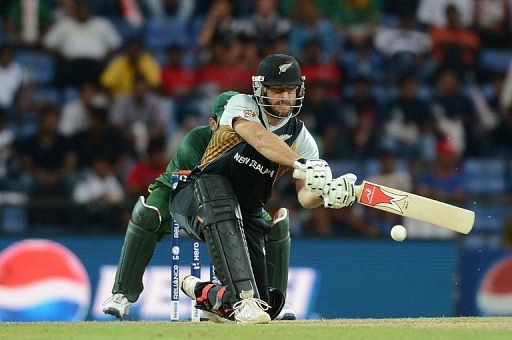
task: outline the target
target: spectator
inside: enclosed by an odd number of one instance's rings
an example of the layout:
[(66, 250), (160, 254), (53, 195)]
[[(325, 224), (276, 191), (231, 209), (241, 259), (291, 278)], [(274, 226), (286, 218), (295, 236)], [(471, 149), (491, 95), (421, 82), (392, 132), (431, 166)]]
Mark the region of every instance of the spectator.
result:
[(134, 152), (129, 143), (121, 131), (109, 124), (108, 119), (108, 113), (105, 108), (91, 107), (87, 111), (87, 128), (74, 137), (77, 148), (81, 167), (91, 167), (93, 161), (96, 156), (100, 156), (109, 160), (113, 167), (113, 171), (118, 177), (123, 178)]
[(13, 125), (19, 136), (26, 137), (34, 133), (38, 128), (39, 123), (38, 120), (38, 111), (41, 105), (40, 100), (37, 99), (34, 93), (34, 85), (30, 83), (23, 83), (16, 95), (13, 112), (14, 116), (12, 120)]
[(51, 7), (48, 1), (42, 0), (35, 1), (33, 0), (15, 0), (11, 5), (8, 12), (5, 27), (6, 34), (13, 40), (24, 45), (39, 45), (41, 37), (47, 30), (51, 23)]
[(363, 41), (369, 40), (379, 21), (381, 12), (380, 9), (381, 5), (380, 0), (368, 0), (364, 1), (356, 0), (341, 0), (338, 8), (334, 8), (330, 13), (329, 19), (333, 19), (343, 31), (349, 43), (356, 45)]
[(161, 68), (161, 91), (164, 95), (172, 97), (175, 99), (184, 96), (193, 90), (196, 84), (196, 70), (183, 63), (183, 57), (185, 50), (181, 47), (177, 45), (171, 45), (167, 51), (167, 63)]
[(93, 226), (99, 225), (101, 232), (110, 231), (118, 231), (123, 222), (121, 218), (121, 204), (125, 196), (122, 186), (112, 170), (112, 165), (109, 160), (100, 155), (96, 155), (93, 160), (90, 168), (87, 168), (81, 179), (76, 182), (72, 190), (72, 201), (79, 205), (73, 211), (73, 217), (74, 227), (84, 231), (90, 232)]
[(340, 60), (342, 69), (347, 80), (353, 81), (357, 78), (363, 75), (366, 78), (373, 83), (381, 82), (384, 78), (384, 71), (383, 58), (372, 49), (371, 41), (367, 39), (368, 40), (360, 40), (354, 43), (354, 49), (346, 51), (342, 56)]
[(60, 112), (60, 108), (52, 104), (46, 104), (40, 109), (39, 124), (39, 130), (27, 138), (17, 141), (18, 151), (21, 161), (22, 176), (28, 175), (26, 183), (29, 185), (24, 189), (37, 195), (50, 196), (61, 196), (64, 191), (64, 184), (67, 177), (73, 173), (77, 167), (77, 157), (70, 140), (58, 133), (58, 127)]
[(443, 27), (447, 26), (445, 11), (447, 6), (451, 5), (456, 7), (458, 13), (460, 13), (461, 25), (463, 27), (469, 27), (473, 25), (474, 17), (474, 0), (420, 0), (416, 13), (418, 22), (419, 22), (427, 26)]
[(82, 204), (87, 204), (94, 203), (97, 205), (107, 205), (121, 202), (124, 197), (124, 192), (121, 184), (113, 173), (109, 160), (101, 156), (96, 156), (92, 162), (92, 167), (86, 171), (85, 175), (82, 180), (78, 181), (73, 189), (72, 198), (75, 203)]
[(135, 81), (136, 77), (143, 77), (152, 88), (158, 88), (161, 80), (160, 67), (155, 59), (148, 52), (143, 49), (141, 41), (136, 38), (132, 38), (125, 43), (124, 51), (118, 56), (113, 59), (106, 67), (101, 76), (101, 85), (110, 92), (115, 98), (133, 91)]
[(14, 51), (12, 47), (7, 45), (1, 45), (0, 50), (0, 108), (5, 109), (9, 111), (13, 109), (15, 96), (22, 84), (23, 78), (23, 72), (22, 68), (14, 59)]
[(290, 22), (287, 18), (283, 18), (277, 10), (278, 0), (256, 0), (254, 6), (254, 14), (247, 19), (242, 21), (243, 33), (260, 48), (282, 38), (286, 38), (290, 30)]
[(196, 0), (142, 0), (143, 8), (147, 14), (149, 16), (156, 19), (171, 18), (174, 20), (186, 21), (190, 19), (194, 13), (196, 6)]
[(7, 110), (0, 108), (0, 190), (6, 190), (13, 189), (10, 184), (11, 184), (8, 177), (10, 175), (11, 168), (11, 164), (15, 155), (14, 153), (13, 146), (15, 138), (15, 134), (13, 130), (8, 125), (8, 115)]
[[(256, 74), (257, 68), (259, 62), (262, 49), (257, 45), (257, 40), (247, 37), (241, 36), (238, 41), (241, 45), (241, 49), (240, 62), (243, 67), (246, 74), (244, 79), (252, 79), (252, 76)], [(269, 47), (273, 45), (277, 47), (280, 41), (286, 41), (285, 37), (280, 37), (268, 42), (263, 45)]]
[(367, 157), (375, 155), (377, 144), (377, 138), (379, 134), (380, 115), (378, 103), (376, 99), (372, 94), (369, 79), (363, 76), (359, 76), (354, 83), (354, 95), (346, 97), (343, 106), (343, 118), (348, 129), (349, 149), (352, 150), (352, 157), (361, 158)]
[(334, 24), (320, 14), (317, 8), (312, 0), (298, 0), (292, 15), (293, 19), (288, 41), (289, 43), (289, 53), (294, 55), (299, 58), (302, 58), (302, 52), (306, 44), (314, 38), (321, 42), (321, 55), (322, 61), (336, 60), (341, 46), (342, 40)]
[(320, 40), (312, 39), (306, 43), (303, 57), (301, 60), (301, 69), (303, 74), (309, 83), (317, 83), (321, 82), (327, 89), (330, 96), (336, 100), (339, 96), (339, 88), (341, 84), (342, 74), (341, 70), (338, 64), (333, 61), (323, 61), (321, 56), (322, 52)]
[(117, 128), (125, 132), (127, 138), (135, 148), (139, 156), (144, 155), (146, 152), (149, 140), (165, 136), (169, 122), (169, 114), (165, 109), (164, 103), (160, 97), (151, 90), (146, 80), (139, 76), (135, 81), (135, 86), (133, 91), (121, 97), (115, 101), (110, 116), (112, 124)]
[[(457, 170), (460, 156), (447, 139), (442, 139), (437, 144), (436, 150), (437, 154), (435, 162), (432, 170), (428, 170), (419, 175), (416, 187), (416, 192), (420, 195), (444, 202), (462, 205), (465, 198), (464, 176)], [(410, 238), (454, 238), (454, 232), (443, 228), (439, 228), (431, 225), (413, 220), (407, 220), (404, 226), (408, 227), (408, 233)]]
[(246, 79), (247, 74), (246, 70), (241, 63), (242, 51), (242, 46), (241, 41), (237, 39), (226, 41), (213, 41), (211, 48), (211, 58), (208, 63), (197, 70), (197, 83), (204, 85), (212, 85), (217, 93), (232, 90), (243, 92), (251, 90)]
[(81, 132), (87, 128), (87, 113), (89, 109), (94, 106), (106, 106), (107, 102), (107, 98), (99, 92), (94, 84), (85, 83), (81, 86), (79, 95), (77, 98), (68, 102), (63, 106), (61, 118), (59, 124), (59, 132), (66, 137), (71, 137)]
[(417, 91), (417, 84), (413, 77), (406, 77), (400, 80), (400, 92), (399, 97), (391, 102), (387, 110), (384, 125), (384, 131), (383, 144), (399, 156), (412, 158), (415, 157), (431, 161), (435, 152), (432, 147), (435, 139), (435, 123), (431, 107), (428, 102), (419, 98)]
[(429, 35), (416, 29), (414, 18), (407, 16), (402, 16), (399, 21), (398, 27), (383, 27), (378, 29), (375, 35), (374, 43), (377, 50), (385, 56), (387, 67), (387, 73), (391, 75), (404, 76), (411, 73), (415, 73), (420, 68), (427, 62), (425, 58), (430, 50), (432, 43)]
[(437, 63), (442, 67), (450, 67), (462, 73), (471, 69), (475, 66), (477, 59), (477, 55), (480, 48), (480, 41), (478, 36), (475, 31), (465, 28), (461, 25), (459, 13), (456, 6), (452, 5), (448, 5), (445, 12), (446, 16), (446, 27), (440, 27), (436, 26), (430, 29), (430, 35), (433, 43), (432, 56)]
[(468, 99), (463, 93), (460, 85), (459, 78), (456, 72), (448, 69), (441, 72), (438, 77), (437, 86), (433, 100), (433, 111), (436, 121), (436, 128), (442, 136), (450, 140), (452, 146), (458, 154), (473, 154), (478, 147), (472, 137), (476, 128), (474, 107)]
[(510, 5), (508, 0), (475, 0), (475, 25), (482, 43), (486, 47), (500, 48), (511, 47), (510, 36)]
[(78, 86), (85, 82), (96, 83), (102, 70), (106, 58), (110, 52), (119, 47), (120, 43), (120, 37), (112, 25), (108, 20), (99, 17), (91, 16), (91, 11), (89, 3), (84, 0), (78, 0), (72, 16), (59, 19), (50, 29), (45, 37), (43, 42), (45, 47), (56, 52), (62, 60), (58, 64), (55, 81), (58, 86)]
[(512, 131), (512, 61), (509, 65), (501, 90), (499, 92), (499, 110), (500, 122), (498, 132), (498, 142), (505, 147), (509, 154), (512, 149), (512, 141), (510, 138)]
[(166, 152), (165, 140), (160, 138), (152, 140), (149, 144), (147, 155), (147, 159), (143, 159), (136, 163), (126, 178), (126, 189), (128, 194), (132, 197), (137, 197), (146, 194), (148, 185), (152, 183), (157, 177), (165, 171), (169, 158)]
[(324, 147), (321, 153), (328, 159), (332, 158), (349, 157), (350, 155), (349, 144), (347, 140), (347, 135), (346, 126), (343, 121), (341, 106), (337, 100), (329, 96), (329, 83), (319, 80), (308, 83), (307, 100), (305, 100), (301, 112), (302, 120), (306, 121), (310, 130), (317, 139), (317, 144), (320, 150)]
[(212, 42), (217, 41), (228, 41), (232, 40), (238, 36), (242, 30), (242, 26), (240, 21), (234, 18), (233, 13), (233, 6), (230, 0), (214, 0), (211, 4), (198, 37), (199, 46), (205, 48), (211, 46)]
[(382, 1), (382, 10), (385, 16), (400, 17), (410, 17), (414, 18), (418, 7), (418, 0), (395, 0), (393, 1)]

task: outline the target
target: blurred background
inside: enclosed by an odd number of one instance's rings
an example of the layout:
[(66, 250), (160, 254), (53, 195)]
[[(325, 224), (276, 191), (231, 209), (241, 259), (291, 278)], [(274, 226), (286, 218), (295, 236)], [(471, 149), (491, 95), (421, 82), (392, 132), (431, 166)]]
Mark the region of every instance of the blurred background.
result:
[[(271, 214), (283, 205), (291, 209), (292, 257), (291, 293), (301, 317), (363, 317), (485, 315), (512, 315), (512, 285), (512, 214), (509, 210), (512, 196), (512, 0), (499, 0), (139, 0), (1, 0), (0, 5), (0, 251), (0, 302), (10, 296), (13, 304), (0, 303), (0, 320), (14, 320), (23, 308), (34, 308), (41, 299), (24, 304), (13, 298), (25, 281), (9, 280), (8, 270), (15, 263), (34, 271), (33, 256), (29, 255), (26, 263), (12, 260), (13, 248), (33, 238), (51, 240), (46, 246), (65, 246), (85, 265), (85, 279), (76, 281), (90, 289), (77, 303), (80, 317), (102, 318), (97, 302), (108, 294), (127, 223), (135, 200), (164, 169), (183, 136), (195, 126), (207, 123), (213, 98), (228, 89), (252, 94), (251, 78), (261, 58), (271, 53), (286, 53), (296, 56), (306, 77), (306, 98), (300, 116), (312, 133), (336, 175), (352, 171), (357, 177), (475, 210), (475, 229), (467, 236), (359, 206), (337, 210), (300, 210), (288, 177), (279, 182), (267, 207)], [(140, 312), (135, 307), (134, 318), (167, 318), (167, 270), (158, 267), (162, 284), (154, 289), (162, 295), (141, 300)], [(389, 240), (390, 227), (400, 222), (410, 233), (406, 242), (400, 245)], [(163, 239), (152, 262), (164, 268), (169, 264), (169, 240)], [(332, 290), (340, 291), (336, 303), (332, 301)], [(160, 302), (161, 312), (150, 312)]]

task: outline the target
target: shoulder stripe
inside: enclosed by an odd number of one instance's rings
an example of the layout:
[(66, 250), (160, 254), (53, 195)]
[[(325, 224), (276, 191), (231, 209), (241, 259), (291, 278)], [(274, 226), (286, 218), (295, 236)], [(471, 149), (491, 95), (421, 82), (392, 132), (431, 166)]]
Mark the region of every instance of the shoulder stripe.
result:
[(227, 151), (237, 144), (243, 140), (231, 127), (225, 125), (221, 125), (214, 133), (206, 149), (199, 166), (199, 168), (202, 170), (209, 164), (221, 156)]

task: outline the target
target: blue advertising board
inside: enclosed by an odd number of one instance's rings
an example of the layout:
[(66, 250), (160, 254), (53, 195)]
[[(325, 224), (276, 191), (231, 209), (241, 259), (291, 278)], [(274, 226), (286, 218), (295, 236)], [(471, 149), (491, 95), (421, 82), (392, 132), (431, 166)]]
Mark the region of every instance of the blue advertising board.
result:
[[(422, 317), (455, 316), (455, 278), (457, 259), (456, 246), (450, 242), (431, 242), (411, 241), (400, 243), (386, 240), (336, 239), (293, 239), (292, 244), (288, 298), (301, 318), (351, 318)], [(123, 237), (70, 237), (66, 238), (56, 238), (46, 242), (68, 250), (72, 255), (62, 264), (40, 264), (37, 268), (64, 268), (58, 273), (47, 274), (20, 260), (25, 252), (35, 251), (16, 246), (28, 242), (14, 238), (3, 238), (0, 242), (0, 321), (8, 321), (14, 315), (27, 321), (38, 321), (37, 317), (27, 312), (37, 306), (49, 306), (56, 303), (71, 304), (76, 312), (73, 321), (85, 317), (90, 320), (111, 320), (101, 312), (101, 303), (110, 293), (117, 263), (123, 241)], [(140, 299), (132, 308), (129, 316), (133, 319), (169, 319), (170, 303), (170, 240), (165, 239), (158, 244), (144, 279), (145, 290)], [(192, 241), (183, 238), (181, 246), (183, 254), (180, 266), (181, 277), (189, 273), (192, 253)], [(205, 244), (201, 245), (203, 277), (208, 277), (209, 264)], [(36, 289), (42, 285), (60, 288), (45, 299)], [(190, 300), (182, 296), (182, 317), (186, 318), (190, 311)], [(44, 256), (28, 253), (25, 257), (68, 258), (57, 250), (58, 256), (45, 254)], [(63, 293), (65, 287), (76, 290), (78, 296)], [(83, 265), (86, 278), (76, 263), (75, 258)], [(8, 264), (11, 269), (9, 275), (1, 272)], [(12, 275), (13, 268), (19, 268), (19, 275)], [(16, 294), (24, 299), (14, 298)]]

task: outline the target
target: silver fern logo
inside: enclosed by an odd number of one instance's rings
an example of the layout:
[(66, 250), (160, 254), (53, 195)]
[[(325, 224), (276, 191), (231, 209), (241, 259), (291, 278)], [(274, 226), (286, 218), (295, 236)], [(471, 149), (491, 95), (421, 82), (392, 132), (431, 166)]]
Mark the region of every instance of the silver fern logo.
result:
[(292, 135), (286, 134), (281, 134), (283, 135), (279, 135), (279, 138), (284, 141), (285, 141), (292, 137)]
[(291, 61), (290, 63), (281, 64), (279, 67), (279, 74), (284, 73), (285, 73), (292, 65)]

